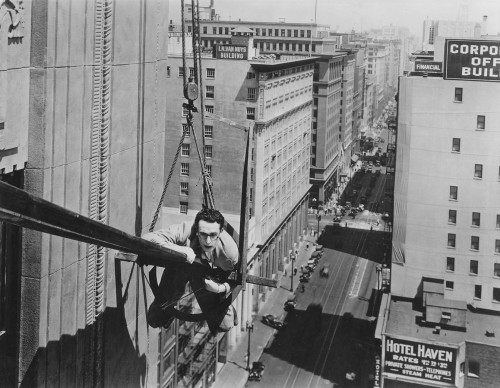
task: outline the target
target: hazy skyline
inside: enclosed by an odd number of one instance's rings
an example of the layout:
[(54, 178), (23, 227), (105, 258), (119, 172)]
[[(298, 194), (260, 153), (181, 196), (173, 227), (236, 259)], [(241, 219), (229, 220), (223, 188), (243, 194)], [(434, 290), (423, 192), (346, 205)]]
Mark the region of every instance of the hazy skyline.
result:
[[(221, 20), (233, 20), (274, 22), (281, 18), (288, 22), (309, 23), (315, 19), (315, 5), (316, 7), (316, 23), (330, 25), (332, 29), (342, 32), (348, 32), (352, 30), (360, 31), (392, 24), (396, 26), (408, 27), (417, 37), (421, 36), (424, 19), (435, 20), (466, 20), (476, 22), (481, 22), (484, 15), (488, 16), (488, 25), (487, 32), (491, 35), (500, 34), (500, 0), (358, 0), (215, 0), (214, 7)], [(170, 9), (171, 19), (180, 20), (180, 0), (170, 0)], [(208, 4), (210, 0), (200, 0), (200, 5)], [(186, 4), (191, 0), (185, 0)]]

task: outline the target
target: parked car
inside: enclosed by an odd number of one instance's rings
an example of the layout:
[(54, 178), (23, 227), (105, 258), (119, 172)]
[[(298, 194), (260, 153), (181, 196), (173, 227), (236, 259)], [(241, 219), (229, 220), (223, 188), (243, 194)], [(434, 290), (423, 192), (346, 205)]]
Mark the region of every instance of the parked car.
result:
[(297, 302), (296, 303), (296, 298), (295, 296), (291, 296), (284, 304), (284, 307), (285, 311), (292, 311), (295, 309)]
[(333, 220), (333, 223), (338, 223), (342, 222), (342, 217), (337, 217), (339, 216), (335, 217)]
[(320, 271), (320, 277), (328, 277), (329, 275), (329, 268), (327, 265), (323, 267), (322, 268)]
[(265, 365), (262, 362), (256, 361), (252, 363), (252, 367), (250, 371), (248, 380), (251, 381), (260, 381), (262, 378), (265, 369)]
[(267, 314), (262, 317), (262, 322), (274, 328), (279, 329), (283, 328), (285, 325), (284, 321), (271, 314)]
[(301, 283), (305, 283), (309, 282), (309, 281), (311, 277), (311, 273), (309, 272), (310, 273), (305, 273), (300, 276), (299, 280)]

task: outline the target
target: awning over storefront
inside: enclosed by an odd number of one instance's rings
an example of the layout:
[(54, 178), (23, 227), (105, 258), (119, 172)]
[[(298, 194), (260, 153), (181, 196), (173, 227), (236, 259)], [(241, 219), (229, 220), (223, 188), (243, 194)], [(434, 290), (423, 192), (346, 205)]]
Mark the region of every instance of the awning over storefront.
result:
[(353, 155), (352, 155), (351, 159), (352, 163), (356, 163), (358, 160), (359, 159), (359, 155), (355, 154)]

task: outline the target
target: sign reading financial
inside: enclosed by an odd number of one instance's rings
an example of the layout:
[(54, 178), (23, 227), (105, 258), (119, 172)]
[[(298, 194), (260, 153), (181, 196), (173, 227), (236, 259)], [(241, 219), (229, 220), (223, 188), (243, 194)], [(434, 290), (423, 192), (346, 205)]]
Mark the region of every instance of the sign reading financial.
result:
[(456, 349), (430, 344), (386, 337), (385, 344), (385, 351), (384, 372), (434, 381), (444, 382), (454, 384), (455, 379), (456, 357)]
[(442, 73), (443, 69), (442, 64), (442, 62), (427, 61), (415, 61), (415, 71), (420, 72)]
[(500, 41), (475, 40), (447, 39), (445, 43), (445, 56), (444, 54), (445, 64), (444, 79), (482, 80), (483, 81), (500, 81)]
[(224, 45), (216, 45), (216, 59), (225, 59), (244, 60), (248, 60), (248, 49), (246, 46)]

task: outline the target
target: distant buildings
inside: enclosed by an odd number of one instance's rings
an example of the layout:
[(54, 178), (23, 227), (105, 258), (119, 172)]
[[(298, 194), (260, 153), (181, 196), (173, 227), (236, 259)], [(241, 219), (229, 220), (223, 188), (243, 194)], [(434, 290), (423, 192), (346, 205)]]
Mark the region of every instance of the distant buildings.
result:
[(414, 72), (400, 78), (398, 97), (397, 151), (394, 196), (393, 244), (391, 294), (385, 296), (382, 302), (378, 333), (382, 341), (383, 382), (385, 387), (439, 386), (443, 383), (457, 387), (492, 387), (498, 385), (500, 374), (497, 366), (500, 355), (499, 327), (500, 297), (500, 134), (500, 74), (492, 63), (500, 61), (500, 41), (451, 39), (443, 46), (437, 44), (433, 63), (443, 65), (442, 72), (428, 71)]

